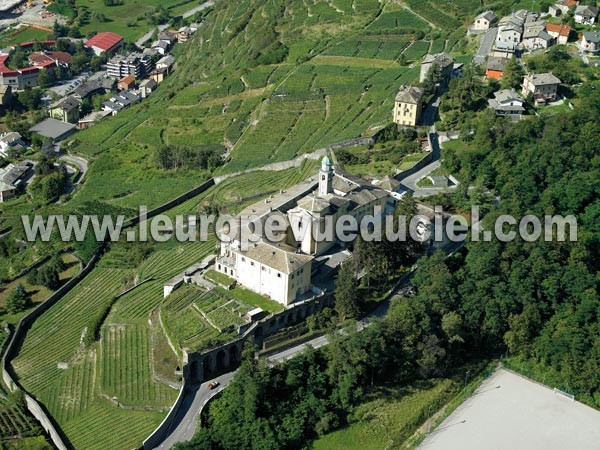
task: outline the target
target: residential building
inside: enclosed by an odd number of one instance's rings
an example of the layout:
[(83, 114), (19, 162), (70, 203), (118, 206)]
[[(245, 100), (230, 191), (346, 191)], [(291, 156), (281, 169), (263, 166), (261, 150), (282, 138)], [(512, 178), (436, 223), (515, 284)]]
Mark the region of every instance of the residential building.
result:
[(574, 18), (575, 23), (586, 25), (595, 25), (599, 12), (599, 8), (594, 6), (581, 5), (576, 7), (575, 11)]
[(107, 64), (107, 76), (119, 79), (124, 77), (130, 75), (138, 79), (143, 77), (152, 70), (152, 60), (150, 56), (137, 53), (131, 53), (127, 55), (116, 55), (109, 60)]
[(421, 89), (413, 86), (402, 86), (396, 96), (393, 114), (393, 122), (401, 126), (416, 126), (420, 119), (422, 108), (423, 93)]
[(123, 37), (114, 33), (110, 32), (103, 32), (97, 34), (85, 43), (85, 47), (91, 48), (97, 56), (99, 56), (104, 53), (111, 55), (115, 53), (122, 47), (123, 43)]
[(559, 45), (567, 45), (571, 32), (571, 26), (564, 24), (555, 24), (547, 23), (546, 26), (546, 30), (550, 36), (554, 38)]
[(134, 88), (135, 87), (136, 79), (133, 75), (129, 75), (122, 78), (118, 81), (117, 88), (122, 91), (125, 90), (130, 90)]
[(156, 66), (156, 70), (165, 69), (168, 75), (171, 71), (175, 62), (175, 58), (171, 55), (167, 55), (157, 61)]
[(25, 145), (23, 143), (21, 134), (17, 132), (8, 132), (0, 134), (0, 156), (7, 157), (10, 150), (14, 148)]
[(430, 70), (435, 66), (439, 67), (441, 77), (444, 83), (455, 77), (454, 70), (454, 60), (452, 56), (444, 53), (434, 55), (426, 55), (421, 65), (420, 74), (420, 82), (425, 81)]
[(64, 140), (76, 130), (76, 125), (52, 118), (47, 118), (29, 129), (29, 131), (50, 139), (54, 142), (58, 142)]
[(157, 53), (163, 56), (167, 54), (170, 48), (170, 45), (168, 41), (158, 40), (154, 42), (153, 42), (151, 46), (152, 49), (156, 50)]
[(130, 91), (123, 91), (109, 99), (102, 104), (103, 110), (109, 112), (113, 115), (115, 115), (122, 110), (140, 101), (140, 97), (136, 94)]
[(546, 31), (546, 23), (542, 21), (540, 22), (534, 22), (526, 23), (522, 39), (522, 44), (523, 48), (529, 50), (546, 49), (552, 45), (555, 39)]
[(579, 44), (582, 50), (591, 53), (600, 53), (600, 31), (588, 31), (583, 33), (582, 34), (582, 38)]
[(509, 58), (501, 57), (490, 56), (487, 61), (486, 68), (486, 79), (502, 79), (505, 67), (507, 62)]
[[(514, 54), (521, 40), (523, 32), (523, 25), (517, 20), (507, 20), (504, 24), (499, 26), (495, 42), (493, 48), (493, 56), (508, 56)], [(501, 54), (496, 55), (496, 52)]]
[(81, 100), (74, 96), (69, 96), (56, 102), (50, 106), (48, 111), (49, 117), (69, 123), (77, 123), (80, 117), (80, 112)]
[(541, 105), (551, 101), (556, 100), (559, 86), (562, 81), (551, 73), (543, 73), (541, 74), (530, 74), (524, 77), (522, 87), (524, 96), (532, 95), (536, 104)]
[(157, 38), (159, 41), (163, 41), (168, 42), (170, 46), (174, 45), (177, 41), (177, 37), (176, 33), (174, 33), (167, 31), (162, 31), (158, 34)]
[(167, 69), (163, 68), (159, 69), (158, 68), (154, 70), (154, 71), (150, 73), (149, 78), (150, 79), (154, 80), (156, 83), (160, 84), (165, 79), (168, 74), (168, 73)]
[(578, 5), (580, 1), (576, 0), (562, 0), (550, 6), (548, 11), (551, 16), (558, 17), (568, 13), (570, 9)]
[(471, 27), (472, 30), (477, 31), (486, 31), (498, 22), (498, 17), (491, 11), (485, 11), (476, 16), (473, 24)]
[(189, 28), (192, 34), (197, 32), (197, 31), (201, 26), (203, 24), (199, 23), (191, 23), (189, 26)]
[(146, 79), (140, 83), (139, 88), (140, 94), (142, 98), (145, 98), (151, 93), (155, 90), (158, 85), (158, 84), (155, 80), (151, 79)]
[(99, 111), (94, 111), (80, 119), (77, 124), (77, 129), (80, 130), (90, 128), (109, 115), (111, 115), (110, 111), (101, 110)]
[(521, 116), (525, 111), (523, 97), (513, 89), (504, 89), (494, 93), (494, 98), (488, 100), (489, 107), (495, 110), (496, 114), (500, 115)]
[(100, 78), (102, 79), (89, 80), (77, 87), (72, 93), (72, 95), (82, 100), (97, 94), (105, 94), (111, 91), (115, 88), (115, 80), (112, 78)]
[(177, 34), (179, 43), (184, 43), (188, 41), (190, 36), (192, 35), (192, 31), (191, 30), (188, 26), (184, 26), (179, 29)]
[(4, 168), (0, 168), (0, 204), (15, 197), (20, 187), (32, 173), (33, 164), (29, 162), (23, 162), (18, 164), (10, 164)]

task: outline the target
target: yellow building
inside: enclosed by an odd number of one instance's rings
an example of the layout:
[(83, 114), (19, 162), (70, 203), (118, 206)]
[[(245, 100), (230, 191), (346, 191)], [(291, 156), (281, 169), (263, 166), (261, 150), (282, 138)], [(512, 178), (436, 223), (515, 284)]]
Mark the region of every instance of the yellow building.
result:
[(421, 89), (411, 86), (402, 86), (399, 91), (395, 99), (395, 104), (393, 114), (393, 122), (402, 126), (416, 126), (419, 121), (422, 109), (422, 101), (423, 93)]

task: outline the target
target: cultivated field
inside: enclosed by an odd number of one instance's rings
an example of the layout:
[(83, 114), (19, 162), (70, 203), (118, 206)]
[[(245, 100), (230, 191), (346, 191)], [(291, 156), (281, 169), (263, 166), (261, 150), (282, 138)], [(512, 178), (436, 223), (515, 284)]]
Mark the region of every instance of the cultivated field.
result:
[(506, 370), (500, 369), (482, 383), (478, 390), (434, 430), (418, 448), (425, 450), (479, 450), (483, 448), (505, 448), (513, 450), (560, 450), (569, 449), (588, 450), (597, 449), (600, 441), (600, 412), (557, 393), (551, 389), (533, 382)]

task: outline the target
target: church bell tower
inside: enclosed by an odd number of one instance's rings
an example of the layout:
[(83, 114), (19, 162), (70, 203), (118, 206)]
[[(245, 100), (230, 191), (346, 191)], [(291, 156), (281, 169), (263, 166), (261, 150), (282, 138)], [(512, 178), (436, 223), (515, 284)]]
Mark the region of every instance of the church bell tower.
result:
[(321, 198), (333, 192), (332, 184), (333, 178), (334, 173), (333, 164), (328, 156), (325, 156), (322, 161), (321, 168), (319, 174), (319, 191), (318, 193)]

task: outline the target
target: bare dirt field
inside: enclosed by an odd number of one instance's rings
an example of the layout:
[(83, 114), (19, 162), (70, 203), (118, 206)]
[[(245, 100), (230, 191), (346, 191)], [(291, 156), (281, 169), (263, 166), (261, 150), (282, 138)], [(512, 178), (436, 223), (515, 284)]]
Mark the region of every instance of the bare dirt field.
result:
[(552, 389), (540, 385), (504, 369), (499, 369), (491, 377), (484, 381), (478, 390), (461, 405), (428, 436), (417, 449), (422, 450), (596, 450), (600, 449), (600, 412), (559, 394), (555, 394)]

